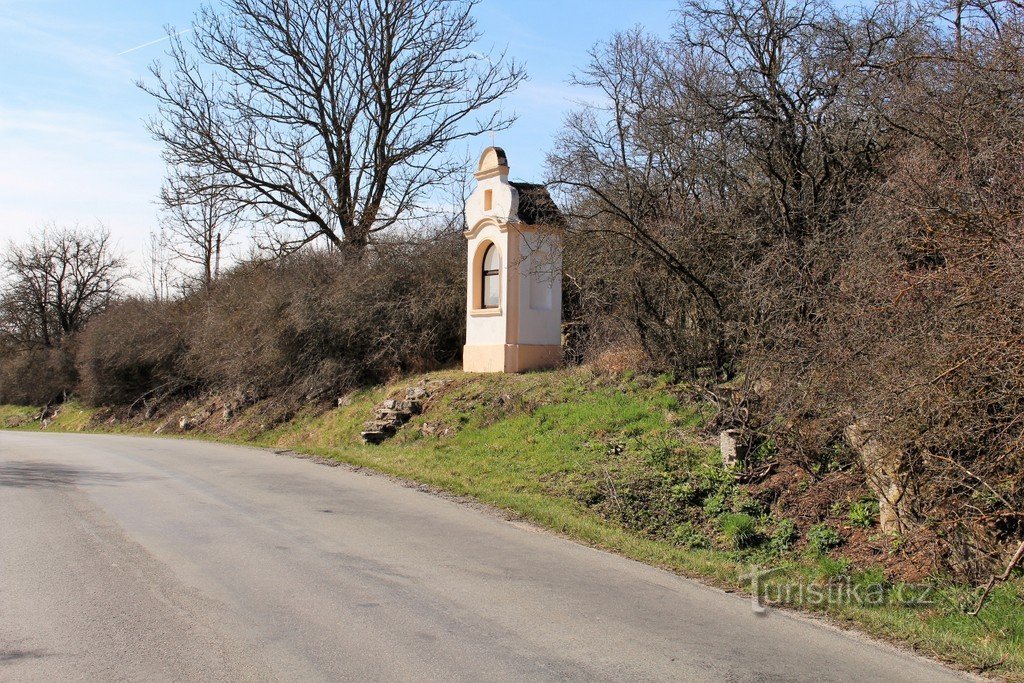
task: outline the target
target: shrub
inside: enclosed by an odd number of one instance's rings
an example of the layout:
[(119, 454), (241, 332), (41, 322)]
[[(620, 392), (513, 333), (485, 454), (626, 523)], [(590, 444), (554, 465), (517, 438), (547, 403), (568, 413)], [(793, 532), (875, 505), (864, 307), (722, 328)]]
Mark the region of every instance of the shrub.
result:
[(758, 545), (761, 539), (757, 529), (757, 521), (749, 515), (742, 513), (729, 513), (719, 518), (718, 524), (723, 536), (733, 548), (738, 550), (750, 548)]
[(811, 527), (807, 534), (808, 548), (813, 552), (819, 554), (824, 554), (838, 547), (842, 544), (842, 539), (837, 531), (832, 527), (824, 522)]
[(169, 393), (180, 389), (192, 382), (181, 368), (186, 346), (187, 302), (166, 302), (131, 299), (114, 306), (92, 320), (82, 334), (77, 355), (77, 365), (81, 380), (79, 391), (85, 402), (94, 405), (129, 404), (150, 393)]
[(823, 577), (830, 580), (840, 579), (849, 575), (852, 565), (851, 561), (846, 558), (835, 558), (825, 555), (821, 555), (818, 559), (818, 570)]
[(727, 494), (716, 490), (704, 499), (702, 508), (704, 513), (707, 517), (716, 517), (724, 513), (728, 508)]
[(888, 589), (891, 585), (883, 568), (879, 566), (872, 566), (853, 573), (853, 582), (858, 588), (883, 592)]
[(879, 513), (879, 503), (875, 500), (863, 500), (851, 503), (848, 516), (850, 522), (853, 526), (863, 528), (868, 528), (872, 526), (877, 522)]
[(796, 525), (791, 519), (782, 519), (776, 525), (771, 535), (770, 544), (772, 550), (780, 553), (786, 551), (795, 543), (799, 536)]
[(689, 549), (701, 549), (710, 547), (710, 543), (707, 537), (697, 526), (690, 522), (684, 522), (675, 526), (672, 532), (671, 539), (673, 543), (682, 547)]
[(461, 237), (410, 244), (380, 245), (358, 262), (333, 252), (298, 253), (273, 264), (245, 265), (224, 277), (203, 301), (187, 351), (186, 366), (191, 373), (213, 387), (253, 389), (257, 395), (289, 389), (302, 397), (314, 399), (357, 385), (385, 381), (399, 374), (433, 369), (456, 360), (461, 350), (465, 300), (464, 245)]
[(63, 396), (73, 393), (77, 380), (74, 364), (74, 346), (69, 338), (56, 347), (0, 352), (0, 403), (39, 406), (62, 400)]
[(732, 508), (734, 512), (743, 513), (755, 517), (759, 517), (765, 513), (764, 506), (762, 503), (745, 492), (738, 492), (733, 495)]

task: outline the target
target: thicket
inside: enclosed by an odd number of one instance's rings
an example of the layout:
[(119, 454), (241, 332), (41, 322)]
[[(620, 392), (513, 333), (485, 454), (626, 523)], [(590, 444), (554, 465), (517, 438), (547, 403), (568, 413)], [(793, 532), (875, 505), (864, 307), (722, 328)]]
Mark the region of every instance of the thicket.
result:
[(195, 310), (183, 368), (204, 385), (220, 389), (244, 388), (260, 395), (286, 390), (301, 398), (323, 399), (353, 387), (383, 381), (403, 373), (426, 371), (454, 361), (460, 352), (464, 327), (465, 306), (464, 239), (459, 235), (408, 244), (382, 244), (358, 261), (336, 252), (301, 252), (270, 264), (243, 266), (224, 278)]
[(337, 252), (307, 251), (269, 262), (241, 264), (208, 287), (177, 301), (130, 300), (113, 307), (92, 322), (81, 337), (77, 357), (83, 397), (92, 403), (117, 405), (169, 395), (214, 390), (238, 393), (252, 400), (274, 394), (296, 401), (325, 401), (355, 387), (384, 381), (399, 374), (425, 371), (452, 362), (459, 352), (464, 324), (464, 280), (461, 236), (405, 243), (381, 244), (358, 261)]
[(327, 401), (354, 387), (382, 382), (401, 374), (433, 369), (457, 360), (464, 333), (464, 241), (460, 234), (435, 238), (379, 244), (358, 260), (337, 252), (305, 251), (267, 262), (247, 262), (233, 268), (214, 283), (172, 301), (125, 297), (89, 318), (88, 325), (56, 346), (33, 345), (21, 348), (10, 342), (0, 355), (0, 401), (40, 406), (74, 392), (93, 405), (135, 405), (214, 390), (238, 393), (253, 400), (277, 393), (292, 401)]
[(119, 302), (95, 318), (82, 333), (76, 356), (77, 369), (80, 379), (77, 389), (85, 401), (93, 405), (130, 405), (150, 397), (171, 395), (195, 386), (183, 363), (188, 346), (189, 317), (195, 313), (195, 302), (147, 300), (135, 298)]
[(553, 181), (570, 216), (567, 305), (574, 315), (569, 345), (574, 357), (603, 358), (609, 349), (632, 347), (635, 364), (730, 385), (708, 387), (722, 407), (720, 425), (740, 429), (749, 445), (773, 443), (777, 466), (797, 465), (818, 479), (843, 470), (861, 471), (893, 513), (902, 552), (919, 552), (939, 569), (977, 577), (1005, 559), (1024, 533), (1024, 326), (1024, 283), (1021, 278), (1022, 156), (1024, 137), (1024, 10), (1018, 2), (879, 3), (846, 10), (813, 0), (770, 2), (685, 2), (670, 38), (660, 38), (635, 28), (598, 45), (575, 80), (603, 95), (571, 115), (550, 159)]
[(75, 365), (78, 335), (87, 324), (120, 296), (127, 276), (123, 261), (112, 249), (109, 233), (101, 226), (92, 229), (79, 226), (62, 228), (50, 225), (33, 235), (23, 244), (11, 243), (0, 261), (0, 345), (0, 402), (45, 405), (61, 401), (76, 388), (78, 380)]

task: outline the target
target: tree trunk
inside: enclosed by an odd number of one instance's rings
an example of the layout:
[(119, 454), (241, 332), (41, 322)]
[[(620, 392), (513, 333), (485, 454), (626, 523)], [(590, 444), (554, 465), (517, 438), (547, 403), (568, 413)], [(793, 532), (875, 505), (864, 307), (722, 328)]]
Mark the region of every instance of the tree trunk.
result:
[(867, 420), (859, 420), (846, 428), (845, 433), (848, 441), (855, 452), (859, 463), (865, 473), (868, 485), (878, 498), (880, 510), (880, 527), (884, 533), (900, 533), (907, 529), (912, 517), (912, 497), (909, 493), (909, 473), (906, 468), (904, 455), (899, 449), (887, 444), (877, 436)]

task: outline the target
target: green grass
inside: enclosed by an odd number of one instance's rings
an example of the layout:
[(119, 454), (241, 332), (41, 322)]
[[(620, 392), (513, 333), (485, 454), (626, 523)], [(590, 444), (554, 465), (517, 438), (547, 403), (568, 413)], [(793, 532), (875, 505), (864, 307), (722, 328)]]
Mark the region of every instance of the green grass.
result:
[[(372, 469), (488, 503), (581, 542), (703, 580), (731, 590), (749, 590), (749, 584), (740, 578), (753, 560), (779, 567), (763, 584), (766, 595), (788, 605), (820, 613), (874, 635), (905, 643), (923, 652), (976, 671), (988, 671), (1012, 680), (1024, 682), (1024, 582), (1017, 580), (997, 588), (978, 619), (966, 615), (962, 605), (973, 603), (977, 590), (942, 584), (930, 593), (928, 605), (905, 605), (897, 598), (914, 594), (910, 587), (888, 585), (878, 568), (856, 567), (834, 556), (788, 552), (788, 530), (767, 526), (766, 549), (757, 554), (694, 546), (695, 531), (683, 525), (666, 540), (657, 540), (602, 517), (580, 499), (581, 487), (604, 471), (611, 448), (624, 448), (629, 457), (659, 459), (659, 443), (681, 444), (695, 452), (714, 450), (698, 429), (709, 414), (706, 406), (681, 403), (666, 378), (630, 378), (627, 382), (601, 381), (584, 371), (517, 375), (467, 375), (455, 372), (437, 373), (355, 393), (349, 405), (322, 414), (311, 410), (269, 430), (260, 430), (259, 423), (220, 439), (312, 454)], [(396, 437), (378, 446), (363, 446), (358, 435), (375, 404), (421, 379), (450, 382), (424, 415), (415, 417)], [(746, 514), (724, 513), (722, 533), (737, 549), (747, 545), (754, 519)], [(77, 431), (89, 428), (90, 410), (72, 403), (47, 429)], [(886, 598), (880, 606), (855, 603), (842, 595), (843, 586), (871, 588)], [(0, 425), (16, 426), (34, 411), (0, 406)], [(425, 436), (420, 430), (427, 423), (452, 430), (448, 436)], [(821, 603), (808, 598), (805, 589), (811, 586), (829, 598)], [(830, 537), (820, 544), (825, 551), (832, 545)], [(108, 424), (102, 432), (122, 429)]]
[(7, 428), (16, 428), (26, 426), (34, 426), (33, 419), (39, 415), (40, 411), (37, 407), (6, 405), (0, 405), (0, 427)]
[(91, 428), (91, 419), (94, 411), (76, 402), (70, 402), (64, 405), (47, 428), (52, 431), (75, 432), (89, 431)]
[[(95, 410), (84, 406), (75, 401), (69, 401), (61, 406), (56, 416), (47, 423), (46, 431), (77, 432), (95, 430), (92, 420)], [(14, 429), (18, 428), (39, 430), (39, 424), (36, 420), (40, 413), (40, 409), (35, 407), (0, 405), (0, 428)]]

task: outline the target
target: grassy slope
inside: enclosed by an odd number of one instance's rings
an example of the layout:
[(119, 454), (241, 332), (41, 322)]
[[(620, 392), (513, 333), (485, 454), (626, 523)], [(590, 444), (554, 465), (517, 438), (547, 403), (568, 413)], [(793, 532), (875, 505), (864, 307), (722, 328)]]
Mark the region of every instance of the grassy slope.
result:
[[(604, 456), (607, 440), (623, 435), (664, 433), (694, 418), (693, 412), (680, 412), (673, 396), (657, 391), (622, 391), (613, 386), (595, 389), (586, 374), (549, 374), (476, 376), (469, 380), (460, 375), (437, 373), (429, 377), (455, 381), (425, 415), (416, 417), (395, 438), (379, 446), (362, 446), (358, 433), (376, 403), (394, 393), (394, 387), (359, 393), (350, 406), (307, 420), (300, 419), (254, 439), (261, 445), (295, 450), (341, 460), (433, 486), (449, 492), (470, 497), (513, 512), (546, 527), (592, 545), (692, 574), (725, 580), (737, 574), (735, 567), (706, 553), (686, 551), (649, 540), (604, 521), (573, 499), (568, 483), (574, 475), (589, 473)], [(423, 437), (420, 426), (439, 420), (458, 429), (451, 437)]]
[[(273, 430), (261, 431), (258, 416), (230, 436), (228, 440), (314, 454), (385, 472), (494, 505), (585, 543), (715, 583), (728, 589), (744, 589), (740, 576), (750, 558), (720, 550), (687, 550), (663, 541), (652, 540), (600, 517), (578, 500), (579, 481), (600, 472), (610, 444), (638, 438), (670, 438), (690, 448), (711, 450), (699, 431), (701, 406), (682, 405), (657, 380), (602, 384), (585, 372), (478, 376), (439, 372), (352, 395), (350, 405), (321, 414), (299, 415)], [(974, 596), (970, 590), (947, 585), (936, 593), (937, 602), (929, 607), (863, 607), (839, 599), (815, 608), (870, 633), (904, 642), (932, 655), (975, 670), (991, 671), (1015, 681), (1024, 681), (1024, 616), (1021, 609), (1024, 581), (999, 587), (979, 618), (967, 617), (959, 605)], [(378, 447), (361, 445), (358, 432), (375, 404), (419, 380), (450, 382), (430, 404), (426, 413), (413, 419), (395, 438)], [(774, 584), (824, 585), (849, 570), (830, 562), (793, 554), (777, 559), (783, 569), (771, 579)], [(77, 431), (90, 428), (90, 411), (75, 405), (67, 407), (47, 429)], [(34, 411), (0, 406), (0, 426), (22, 424)], [(454, 429), (449, 436), (423, 436), (420, 428), (426, 423)], [(107, 426), (104, 431), (121, 431), (123, 426)]]

